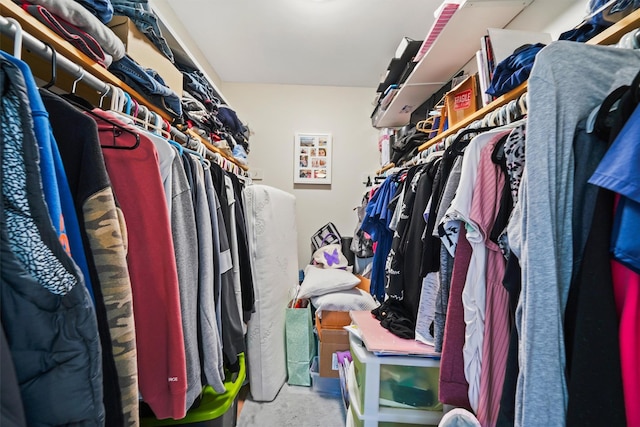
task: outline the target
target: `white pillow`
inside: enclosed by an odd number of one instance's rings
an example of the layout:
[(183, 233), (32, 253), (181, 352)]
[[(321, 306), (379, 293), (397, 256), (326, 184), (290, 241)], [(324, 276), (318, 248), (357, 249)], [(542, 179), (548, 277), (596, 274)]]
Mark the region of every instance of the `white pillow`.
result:
[(336, 311), (369, 311), (379, 306), (378, 304), (369, 293), (358, 288), (353, 289), (334, 292), (311, 298), (312, 303), (318, 313), (329, 310)]
[(308, 298), (321, 295), (332, 292), (351, 289), (360, 283), (360, 279), (351, 273), (340, 269), (326, 269), (318, 268), (311, 265), (306, 267), (304, 279), (301, 285), (298, 298)]

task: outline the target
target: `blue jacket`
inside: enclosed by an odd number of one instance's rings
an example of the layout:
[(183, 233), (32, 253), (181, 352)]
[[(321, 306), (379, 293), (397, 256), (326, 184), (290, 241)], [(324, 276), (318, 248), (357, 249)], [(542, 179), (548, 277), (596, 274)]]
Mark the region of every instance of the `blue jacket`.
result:
[(85, 279), (85, 283), (93, 300), (93, 295), (85, 252), (75, 207), (60, 154), (49, 121), (49, 117), (28, 64), (0, 51), (0, 56), (17, 66), (21, 71), (23, 75), (28, 97), (27, 103), (30, 107), (36, 139), (40, 150), (40, 170), (45, 198), (50, 217), (61, 242), (66, 243), (66, 249), (80, 268)]

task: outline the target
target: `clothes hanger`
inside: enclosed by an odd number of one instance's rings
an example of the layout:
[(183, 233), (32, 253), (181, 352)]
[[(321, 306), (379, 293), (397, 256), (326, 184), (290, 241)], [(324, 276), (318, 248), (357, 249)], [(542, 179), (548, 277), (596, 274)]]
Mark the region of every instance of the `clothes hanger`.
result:
[(107, 86), (107, 91), (104, 92), (100, 98), (99, 103), (99, 108), (103, 108), (102, 107), (103, 100), (109, 92), (111, 92), (112, 88), (112, 86), (110, 85)]
[(21, 60), (22, 44), (22, 34), (23, 30), (21, 25), (16, 19), (7, 17), (8, 18), (4, 18), (9, 22), (10, 26), (15, 27), (14, 42), (13, 51), (13, 56), (17, 59)]
[[(112, 126), (113, 138), (113, 145), (101, 145), (102, 148), (114, 149), (131, 150), (136, 149), (140, 144), (140, 138), (139, 134), (117, 122), (107, 117), (97, 114), (91, 109), (86, 107), (73, 98), (65, 98), (66, 100), (77, 108), (87, 113), (97, 119), (98, 122), (106, 122)], [(135, 139), (135, 143), (131, 146), (121, 146), (116, 144), (116, 140), (123, 132), (131, 134)]]
[(134, 121), (140, 127), (149, 132), (155, 134), (164, 138), (168, 140), (171, 139), (170, 133), (159, 127), (154, 124), (151, 124), (151, 118), (155, 119), (159, 117), (161, 122), (162, 118), (154, 112), (149, 110), (145, 106), (141, 106), (141, 111), (145, 114), (144, 119), (131, 115), (127, 114), (123, 112), (114, 110), (117, 114), (122, 116), (127, 119)]
[(427, 133), (431, 133), (435, 117), (432, 116), (427, 119), (419, 121), (416, 125), (416, 130), (420, 132)]
[(119, 108), (118, 107), (120, 97), (120, 93), (119, 90), (109, 85), (109, 86), (112, 90), (112, 94), (110, 102), (110, 110), (116, 112), (120, 112)]
[(526, 115), (528, 111), (528, 93), (523, 93), (518, 99), (517, 105), (518, 105), (520, 117), (522, 117)]
[(41, 87), (44, 89), (48, 89), (54, 85), (55, 85), (57, 77), (57, 53), (55, 49), (47, 42), (42, 42), (51, 52), (51, 80)]
[(178, 151), (179, 156), (182, 156), (184, 152), (185, 148), (180, 144), (174, 140), (170, 139), (168, 139), (169, 144), (175, 147)]
[(112, 85), (109, 85), (112, 92), (110, 109), (115, 112), (121, 114), (124, 112), (126, 101), (126, 93), (122, 89)]
[(80, 74), (78, 78), (73, 82), (71, 90), (71, 94), (75, 94), (77, 86), (77, 83), (82, 80), (85, 74), (85, 72), (84, 68), (80, 68)]
[(192, 155), (198, 159), (204, 168), (209, 169), (211, 166), (211, 162), (198, 152), (190, 149), (186, 148), (183, 147), (183, 153)]
[(496, 144), (492, 152), (491, 159), (493, 163), (497, 165), (501, 165), (505, 162), (506, 158), (504, 150), (504, 146), (508, 139), (510, 134), (507, 134), (500, 138), (500, 139)]
[[(610, 118), (610, 114), (616, 110), (618, 103), (629, 90), (638, 84), (638, 76), (636, 76), (631, 86), (623, 86), (619, 87), (612, 92), (604, 99), (599, 108), (596, 117), (594, 125), (594, 132), (604, 141), (609, 141), (611, 131), (613, 124)], [(631, 89), (634, 93), (638, 89)], [(637, 105), (637, 102), (634, 98), (634, 100)]]
[(123, 89), (119, 88), (117, 88), (118, 91), (120, 95), (119, 111), (125, 111), (127, 103), (130, 103), (130, 97)]
[(133, 110), (132, 117), (137, 117), (138, 115), (139, 109), (139, 105), (136, 99), (134, 98), (132, 98), (133, 104)]
[(482, 127), (464, 129), (457, 134), (455, 139), (452, 143), (448, 148), (452, 154), (457, 154), (459, 155), (463, 153), (462, 148), (463, 150), (470, 141), (471, 140), (465, 140), (464, 137), (471, 134), (483, 133), (494, 129), (499, 126), (480, 126)]
[(158, 114), (154, 112), (153, 111), (153, 115), (155, 119), (154, 123), (155, 127), (154, 128), (156, 133), (162, 136), (165, 136), (168, 140), (171, 136), (169, 132), (164, 130), (163, 127), (164, 122), (163, 121), (162, 117)]
[(125, 114), (130, 115), (131, 115), (131, 111), (133, 106), (133, 102), (131, 97), (128, 93), (123, 91), (125, 96), (126, 100), (125, 104), (124, 109)]

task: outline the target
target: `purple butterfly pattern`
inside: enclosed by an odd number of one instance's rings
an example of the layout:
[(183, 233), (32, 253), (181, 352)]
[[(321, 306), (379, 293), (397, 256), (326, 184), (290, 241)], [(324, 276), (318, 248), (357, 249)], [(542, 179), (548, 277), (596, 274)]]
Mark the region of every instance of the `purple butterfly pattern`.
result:
[(325, 252), (323, 252), (323, 254), (328, 266), (330, 267), (336, 264), (336, 265), (340, 263), (340, 258), (339, 253), (337, 249), (334, 249), (333, 253)]

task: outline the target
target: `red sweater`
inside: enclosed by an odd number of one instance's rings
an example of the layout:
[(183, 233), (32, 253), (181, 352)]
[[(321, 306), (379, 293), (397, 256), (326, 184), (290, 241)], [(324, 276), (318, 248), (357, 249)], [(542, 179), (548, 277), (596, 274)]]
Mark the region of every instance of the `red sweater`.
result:
[[(104, 159), (116, 198), (124, 214), (128, 236), (128, 252), (127, 259), (131, 282), (138, 354), (137, 360), (140, 392), (158, 419), (168, 418), (181, 419), (186, 415), (186, 366), (176, 265), (168, 211), (159, 169), (157, 152), (151, 140), (139, 133), (140, 142), (137, 148), (130, 150), (103, 148)], [(136, 137), (124, 131), (118, 137), (114, 137), (113, 126), (98, 119), (101, 146), (109, 146), (115, 143), (119, 146), (134, 146)], [(112, 120), (110, 114), (95, 110), (99, 114)]]

